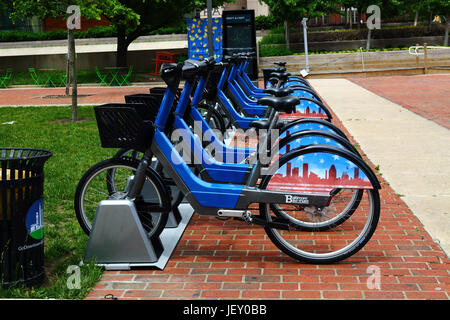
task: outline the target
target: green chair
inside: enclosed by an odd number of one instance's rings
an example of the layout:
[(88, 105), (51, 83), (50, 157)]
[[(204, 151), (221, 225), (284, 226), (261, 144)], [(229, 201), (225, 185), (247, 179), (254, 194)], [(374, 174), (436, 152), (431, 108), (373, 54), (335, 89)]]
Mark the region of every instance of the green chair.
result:
[(59, 85), (60, 87), (64, 87), (66, 86), (67, 76), (65, 73), (60, 76), (60, 81)]
[(121, 86), (125, 83), (128, 87), (130, 84), (128, 80), (130, 79), (133, 70), (133, 66), (131, 65), (130, 64), (127, 74), (122, 77), (122, 80), (123, 81), (119, 82), (120, 87)]
[(98, 79), (99, 77), (100, 82), (99, 86), (102, 86), (103, 82), (106, 86), (108, 86), (107, 81), (106, 83), (107, 74), (102, 74), (98, 68), (99, 67), (95, 67), (95, 69)]
[(36, 86), (40, 86), (41, 85), (39, 76), (37, 74), (34, 68), (28, 68), (29, 72), (29, 73), (31, 77), (34, 82), (35, 87)]
[(0, 76), (0, 88), (2, 87), (7, 88), (9, 84), (9, 83), (12, 78), (13, 73), (12, 72), (12, 68), (11, 70), (10, 68), (6, 70), (6, 74), (4, 76)]

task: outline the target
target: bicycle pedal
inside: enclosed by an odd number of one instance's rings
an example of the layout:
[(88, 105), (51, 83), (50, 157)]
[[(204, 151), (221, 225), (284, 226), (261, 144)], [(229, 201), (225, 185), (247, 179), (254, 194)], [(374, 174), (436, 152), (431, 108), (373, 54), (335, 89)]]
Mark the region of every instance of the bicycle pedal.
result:
[(252, 224), (253, 220), (253, 217), (251, 212), (249, 211), (245, 211), (247, 212), (243, 213), (242, 217), (244, 221), (248, 224)]

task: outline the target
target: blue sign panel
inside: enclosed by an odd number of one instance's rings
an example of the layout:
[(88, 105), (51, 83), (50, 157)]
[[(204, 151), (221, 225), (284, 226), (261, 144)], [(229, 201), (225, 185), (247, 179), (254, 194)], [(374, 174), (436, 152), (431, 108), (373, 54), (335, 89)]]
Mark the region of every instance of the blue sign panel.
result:
[[(208, 57), (208, 19), (195, 18), (193, 19), (187, 19), (188, 48), (188, 55), (189, 59), (201, 60)], [(222, 22), (222, 18), (212, 18), (213, 44), (213, 51), (214, 57), (217, 62), (221, 61), (222, 57), (222, 43), (223, 37)]]

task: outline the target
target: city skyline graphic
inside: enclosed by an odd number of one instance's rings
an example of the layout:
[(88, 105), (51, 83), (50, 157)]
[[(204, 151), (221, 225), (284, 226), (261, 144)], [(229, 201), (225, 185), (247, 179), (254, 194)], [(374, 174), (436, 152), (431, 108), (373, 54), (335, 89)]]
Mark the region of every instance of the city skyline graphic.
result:
[(338, 188), (367, 189), (373, 188), (370, 181), (362, 170), (352, 162), (340, 156), (331, 153), (319, 152), (320, 153), (305, 154), (295, 158), (284, 164), (279, 168), (272, 178), (266, 189), (271, 190), (314, 193), (328, 193), (332, 190)]
[(294, 120), (300, 118), (315, 118), (326, 119), (327, 117), (326, 113), (315, 103), (311, 101), (303, 100), (299, 102), (301, 103), (296, 106), (296, 110), (294, 113), (286, 114), (288, 113), (282, 114), (280, 115), (280, 119), (285, 120)]

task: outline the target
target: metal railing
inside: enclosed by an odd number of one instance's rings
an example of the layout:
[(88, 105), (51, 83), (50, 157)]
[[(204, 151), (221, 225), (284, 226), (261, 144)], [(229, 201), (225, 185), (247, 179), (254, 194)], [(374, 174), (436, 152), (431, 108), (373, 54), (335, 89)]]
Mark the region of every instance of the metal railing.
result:
[[(450, 47), (442, 46), (429, 46), (425, 43), (423, 46), (419, 45), (409, 47), (408, 54), (416, 56), (417, 65), (419, 62), (418, 63), (419, 56), (423, 56), (424, 62), (424, 73), (427, 74), (428, 72), (429, 67), (428, 62), (428, 54), (430, 49), (450, 49)], [(421, 53), (420, 50), (424, 50)]]
[[(414, 46), (409, 47), (409, 54), (414, 55), (425, 55), (426, 51), (429, 49), (450, 49), (450, 47), (440, 46), (429, 46), (425, 45), (421, 46), (418, 45)], [(420, 50), (424, 50), (424, 52), (417, 52)], [(412, 52), (412, 49), (414, 49), (414, 52)]]

